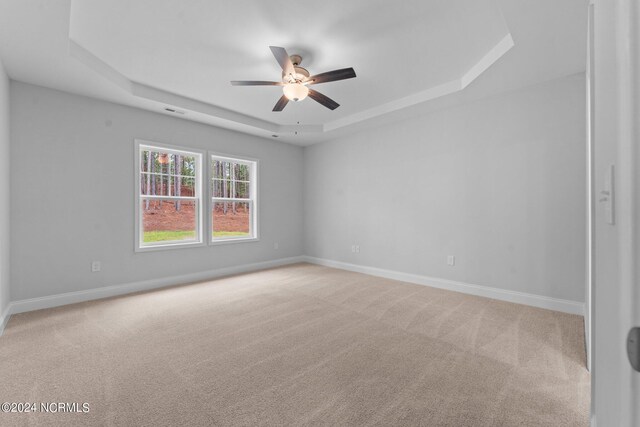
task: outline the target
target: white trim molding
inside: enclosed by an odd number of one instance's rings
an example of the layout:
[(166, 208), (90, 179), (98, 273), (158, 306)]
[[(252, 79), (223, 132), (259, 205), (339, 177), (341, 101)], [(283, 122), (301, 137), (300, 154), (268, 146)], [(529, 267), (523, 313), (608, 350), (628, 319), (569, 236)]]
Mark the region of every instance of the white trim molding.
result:
[(271, 137), (271, 134), (292, 135), (301, 132), (308, 134), (322, 134), (367, 120), (450, 94), (461, 91), (495, 63), (515, 45), (511, 33), (507, 32), (492, 48), (460, 77), (436, 86), (431, 87), (404, 97), (323, 124), (299, 125), (288, 125), (264, 120), (208, 103), (133, 81), (85, 47), (70, 34), (69, 39), (69, 54), (109, 81), (133, 96), (157, 103), (163, 107), (168, 105), (191, 113), (192, 118), (201, 114), (215, 121), (216, 125), (225, 128), (233, 128), (242, 132), (255, 132), (262, 137)]
[(0, 335), (1, 337), (7, 324), (11, 316), (11, 311), (10, 313), (11, 307), (11, 302), (0, 315)]
[(49, 308), (161, 288), (197, 282), (304, 262), (406, 282), (443, 289), (536, 307), (580, 315), (584, 315), (584, 303), (483, 286), (371, 267), (352, 264), (331, 260), (307, 256), (290, 257), (187, 274), (103, 287), (92, 289), (14, 301), (9, 304), (0, 318), (0, 336), (12, 314)]
[(298, 256), (294, 257), (283, 258), (255, 263), (222, 268), (200, 272), (129, 283), (109, 286), (86, 290), (14, 301), (9, 304), (7, 315), (14, 314), (99, 299), (173, 286), (215, 279), (223, 277), (303, 262), (303, 257)]
[(406, 282), (468, 294), (546, 309), (584, 316), (584, 303), (538, 295), (472, 284), (396, 271), (364, 266), (308, 256), (302, 256), (304, 262), (350, 271)]

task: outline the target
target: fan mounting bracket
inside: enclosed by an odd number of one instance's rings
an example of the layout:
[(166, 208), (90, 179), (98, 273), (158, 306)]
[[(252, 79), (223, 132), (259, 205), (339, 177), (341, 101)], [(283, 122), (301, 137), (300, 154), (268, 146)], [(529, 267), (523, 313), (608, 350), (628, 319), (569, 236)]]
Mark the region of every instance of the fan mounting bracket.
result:
[(301, 63), (302, 62), (302, 58), (300, 55), (294, 54), (292, 55), (290, 55), (290, 59), (294, 67), (298, 67)]

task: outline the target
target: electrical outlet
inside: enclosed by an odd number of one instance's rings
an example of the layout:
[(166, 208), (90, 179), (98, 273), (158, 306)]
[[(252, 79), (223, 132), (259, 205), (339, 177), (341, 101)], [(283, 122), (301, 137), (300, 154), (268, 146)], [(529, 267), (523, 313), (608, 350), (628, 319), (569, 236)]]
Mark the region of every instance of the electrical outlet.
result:
[(274, 251), (275, 250), (278, 250), (279, 248), (279, 243), (277, 242), (275, 242), (273, 246)]
[(354, 253), (355, 253), (356, 249), (355, 251), (355, 245), (352, 245), (351, 248), (351, 252)]
[(359, 253), (360, 251), (360, 246), (358, 245), (356, 245), (355, 248), (356, 253)]
[(447, 258), (447, 264), (450, 266), (454, 266), (455, 264), (455, 256), (453, 255), (449, 255)]
[(91, 264), (91, 271), (94, 272), (100, 272), (101, 270), (101, 262), (99, 261), (93, 261)]

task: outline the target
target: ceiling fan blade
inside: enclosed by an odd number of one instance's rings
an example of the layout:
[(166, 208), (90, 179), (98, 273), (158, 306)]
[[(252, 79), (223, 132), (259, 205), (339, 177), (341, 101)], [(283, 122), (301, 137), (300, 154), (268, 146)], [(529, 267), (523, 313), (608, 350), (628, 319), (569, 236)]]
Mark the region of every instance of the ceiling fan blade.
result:
[(286, 75), (295, 74), (294, 67), (286, 50), (282, 47), (270, 46), (271, 51)]
[(357, 77), (353, 68), (346, 68), (327, 72), (312, 76), (307, 79), (308, 84), (315, 84), (335, 81), (347, 79)]
[(272, 111), (275, 112), (279, 112), (283, 110), (289, 101), (289, 100), (284, 94), (277, 102), (274, 107)]
[(273, 85), (278, 86), (282, 86), (285, 84), (281, 82), (263, 81), (232, 81), (230, 82), (232, 86), (268, 86)]
[(329, 109), (334, 110), (340, 106), (338, 103), (326, 96), (314, 90), (310, 89), (309, 90), (308, 96), (317, 102)]

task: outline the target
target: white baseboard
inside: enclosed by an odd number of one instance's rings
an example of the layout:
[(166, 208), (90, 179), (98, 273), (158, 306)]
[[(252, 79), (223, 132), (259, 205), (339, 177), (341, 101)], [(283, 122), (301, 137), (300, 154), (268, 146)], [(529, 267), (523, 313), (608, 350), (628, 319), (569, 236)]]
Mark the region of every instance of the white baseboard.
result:
[(14, 301), (9, 304), (7, 317), (12, 314), (60, 306), (75, 303), (104, 298), (170, 286), (209, 280), (227, 276), (271, 268), (305, 261), (302, 257), (298, 256), (255, 263), (217, 269), (183, 275), (167, 277), (118, 285), (109, 286), (48, 296)]
[(183, 284), (214, 279), (222, 277), (302, 262), (306, 262), (351, 271), (407, 282), (475, 295), (542, 308), (575, 314), (584, 315), (584, 304), (579, 302), (548, 297), (453, 281), (353, 264), (307, 256), (292, 257), (205, 271), (183, 275), (167, 277), (66, 293), (42, 297), (13, 301), (0, 316), (0, 336), (12, 314), (48, 308), (142, 291)]
[(587, 315), (588, 307), (585, 302), (584, 309), (584, 320), (583, 325), (584, 331), (584, 338), (586, 359), (587, 369), (590, 373), (592, 371), (591, 360), (591, 335), (590, 330), (591, 326), (589, 322), (589, 316)]
[(10, 305), (9, 303), (2, 313), (0, 313), (0, 337), (3, 334), (5, 327), (8, 322), (11, 315), (10, 311), (11, 307), (11, 303)]
[(303, 256), (303, 261), (324, 266), (362, 273), (385, 278), (438, 288), (500, 300), (579, 315), (584, 315), (584, 303), (580, 302), (549, 297), (502, 289), (424, 276), (396, 271), (364, 266), (308, 256)]

